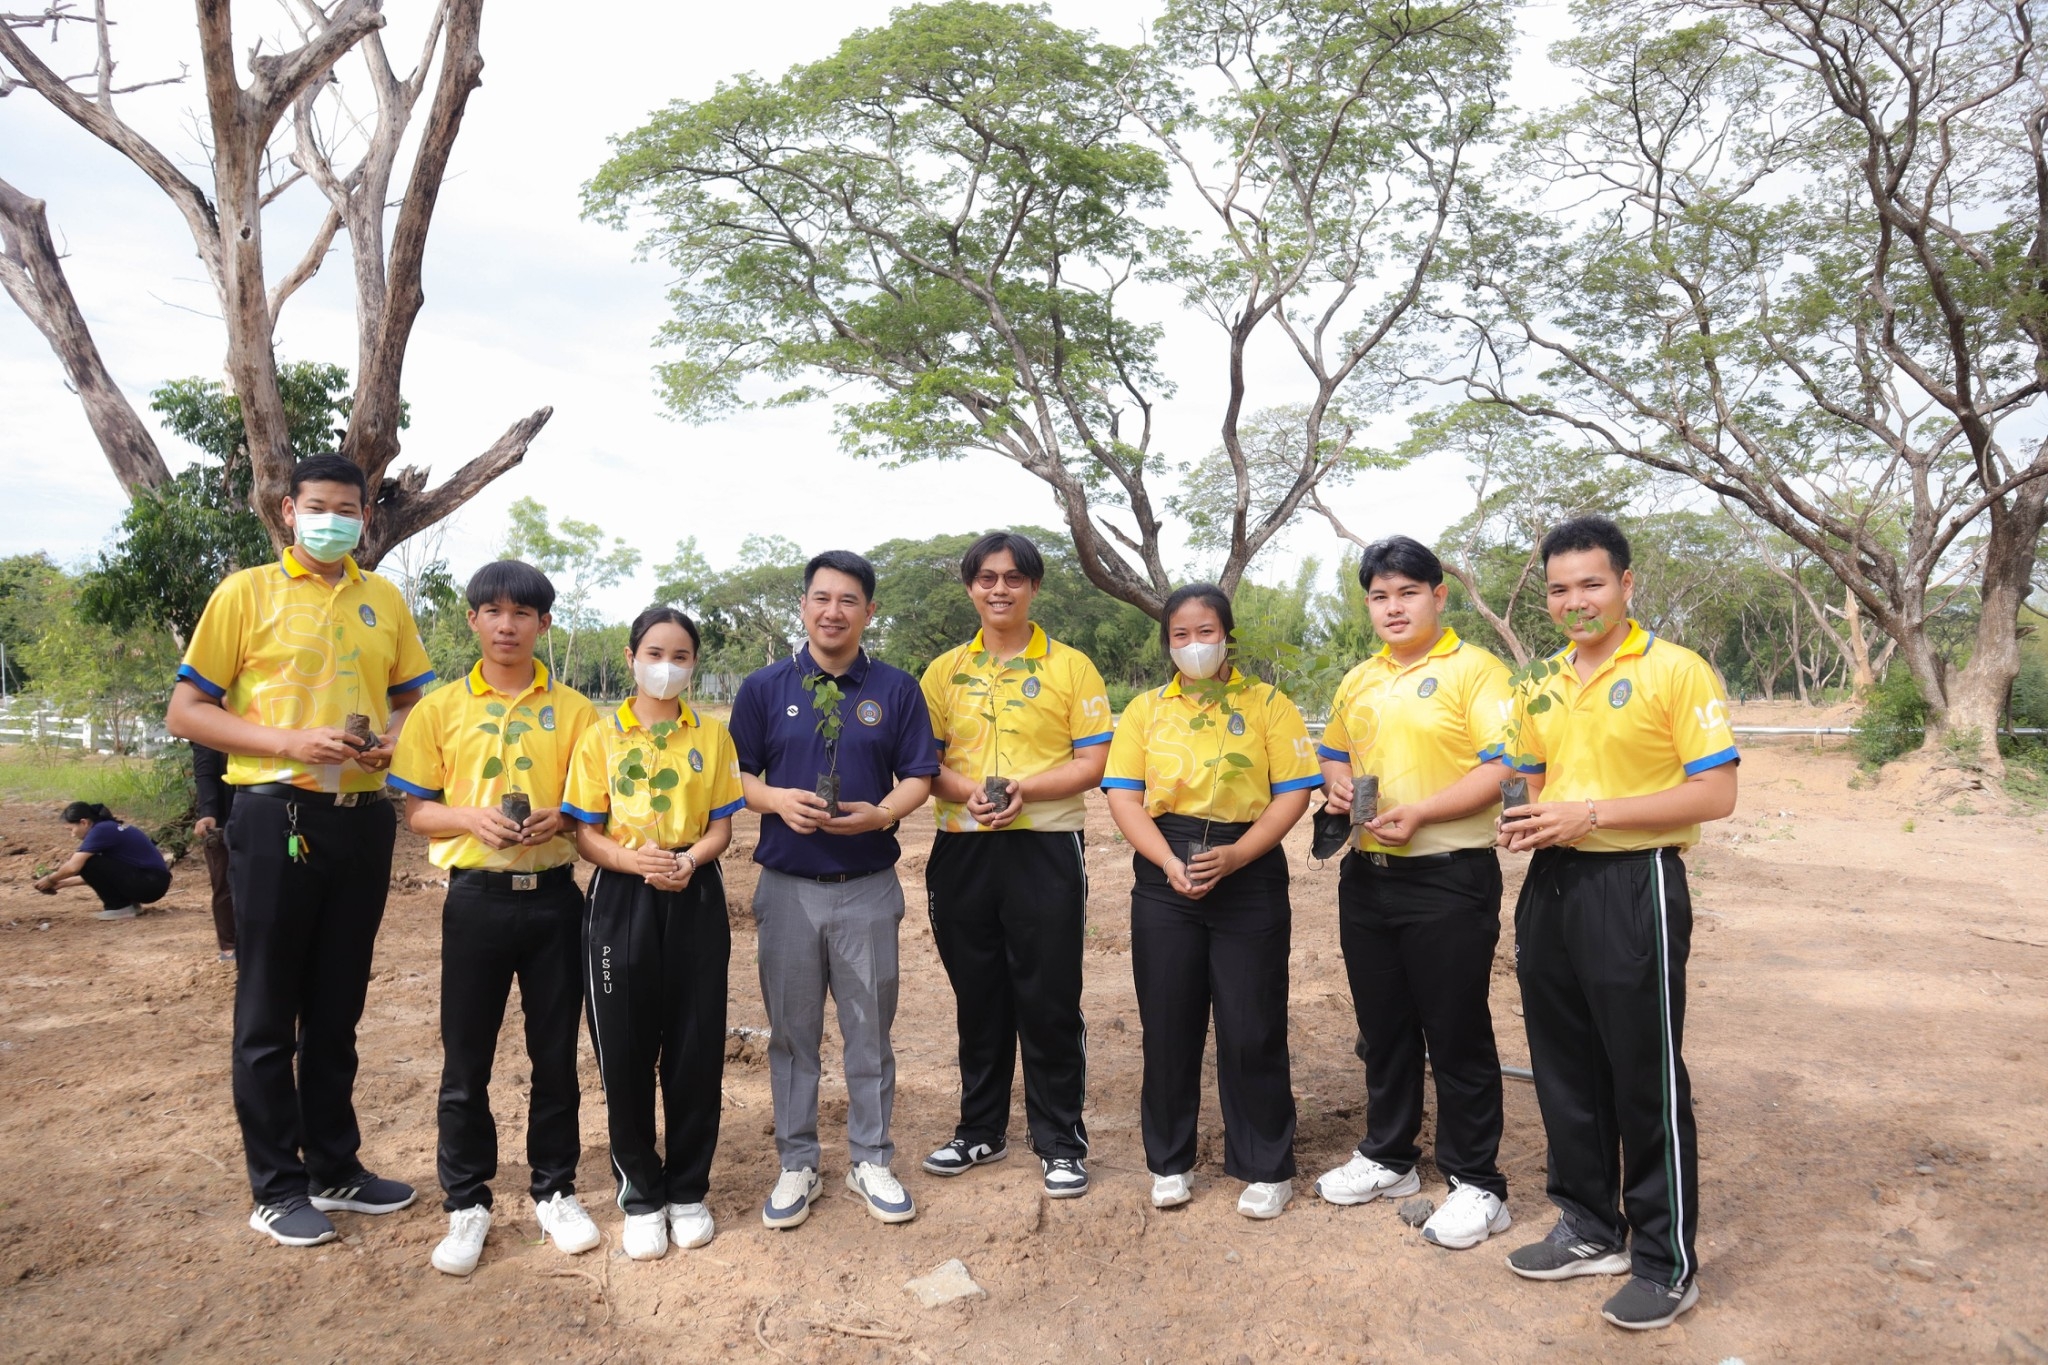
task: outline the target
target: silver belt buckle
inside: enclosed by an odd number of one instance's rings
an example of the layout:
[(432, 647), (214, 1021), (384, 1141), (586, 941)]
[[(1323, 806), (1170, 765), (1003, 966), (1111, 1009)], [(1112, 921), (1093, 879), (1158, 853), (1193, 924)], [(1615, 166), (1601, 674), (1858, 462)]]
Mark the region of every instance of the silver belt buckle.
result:
[(364, 794), (351, 792), (349, 793), (338, 793), (335, 798), (334, 805), (343, 808), (354, 808)]
[(1373, 851), (1364, 854), (1372, 864), (1384, 868), (1389, 865), (1387, 853)]
[(516, 891), (532, 891), (537, 889), (538, 883), (538, 874), (532, 873), (513, 873), (512, 878), (512, 889)]

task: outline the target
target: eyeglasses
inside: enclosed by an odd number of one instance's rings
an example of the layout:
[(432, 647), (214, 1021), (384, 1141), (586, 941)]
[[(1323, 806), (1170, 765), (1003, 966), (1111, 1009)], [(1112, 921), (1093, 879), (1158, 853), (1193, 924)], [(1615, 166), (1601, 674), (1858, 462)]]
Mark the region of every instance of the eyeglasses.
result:
[(978, 574), (974, 581), (974, 586), (985, 591), (992, 590), (999, 585), (1015, 591), (1024, 587), (1032, 580), (1020, 572), (1014, 571), (1003, 574), (988, 571)]

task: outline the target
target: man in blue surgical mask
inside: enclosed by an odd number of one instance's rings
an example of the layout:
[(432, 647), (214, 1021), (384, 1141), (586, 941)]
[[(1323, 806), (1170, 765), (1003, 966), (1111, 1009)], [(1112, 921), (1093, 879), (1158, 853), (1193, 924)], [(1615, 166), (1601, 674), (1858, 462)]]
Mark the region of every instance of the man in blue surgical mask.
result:
[(295, 540), (277, 562), (237, 571), (217, 587), (192, 635), (165, 720), (170, 733), (228, 754), (225, 780), (237, 790), (227, 826), (238, 962), (231, 1079), (255, 1203), (250, 1226), (285, 1245), (312, 1246), (337, 1237), (328, 1212), (389, 1213), (412, 1203), (414, 1190), (364, 1169), (352, 1096), (357, 1064), (355, 1040), (389, 883), (396, 819), (384, 796), (385, 772), (406, 716), (433, 676), (413, 619), (394, 583), (362, 570), (352, 557), (369, 515), (365, 473), (344, 457), (324, 454), (298, 463), (282, 511)]

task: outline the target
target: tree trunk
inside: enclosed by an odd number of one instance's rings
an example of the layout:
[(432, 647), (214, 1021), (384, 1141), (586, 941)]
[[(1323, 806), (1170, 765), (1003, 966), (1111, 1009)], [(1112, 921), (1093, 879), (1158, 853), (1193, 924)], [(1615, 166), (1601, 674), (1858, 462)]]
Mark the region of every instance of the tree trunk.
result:
[[(2035, 480), (1989, 508), (1990, 533), (1986, 542), (1979, 621), (1970, 660), (1948, 683), (1938, 739), (1961, 746), (1967, 736), (1984, 771), (2002, 777), (2005, 768), (1998, 747), (1998, 731), (2008, 695), (2020, 669), (2018, 612), (2030, 589), (2044, 523), (2048, 521), (2048, 481)], [(1929, 747), (1937, 742), (1936, 730), (1930, 726)]]
[(1864, 630), (1861, 604), (1854, 592), (1844, 589), (1844, 635), (1849, 646), (1848, 661), (1852, 670), (1852, 685), (1854, 698), (1861, 701), (1876, 683), (1877, 677), (1872, 661), (1868, 638)]
[(129, 495), (166, 483), (171, 476), (149, 430), (108, 373), (68, 283), (48, 227), (45, 202), (31, 198), (0, 179), (0, 283), (53, 349), (118, 480)]

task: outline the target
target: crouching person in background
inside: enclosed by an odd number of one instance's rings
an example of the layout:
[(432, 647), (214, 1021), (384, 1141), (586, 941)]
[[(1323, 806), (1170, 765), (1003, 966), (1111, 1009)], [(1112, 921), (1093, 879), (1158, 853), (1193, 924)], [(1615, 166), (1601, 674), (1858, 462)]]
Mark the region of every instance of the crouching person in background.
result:
[(576, 1040), (583, 993), (579, 946), (582, 898), (573, 875), (574, 833), (560, 810), (569, 765), (578, 741), (596, 720), (591, 702), (553, 677), (533, 653), (548, 625), (555, 591), (543, 573), (519, 561), (500, 561), (481, 568), (468, 585), (469, 619), (483, 656), (464, 679), (431, 693), (418, 704), (400, 739), (389, 783), (405, 793), (408, 826), (431, 841), (429, 859), (450, 874), (443, 916), (440, 1023), (445, 1053), (438, 1108), (437, 1170), (450, 1220), (449, 1233), (430, 1256), (435, 1269), (462, 1277), (476, 1270), (491, 1222), (499, 1140), (487, 1090), (512, 980), (519, 981), (531, 1082), (527, 1143), (531, 1195), (542, 1235), (570, 1254), (596, 1247), (600, 1235), (573, 1193), (580, 1148)]

